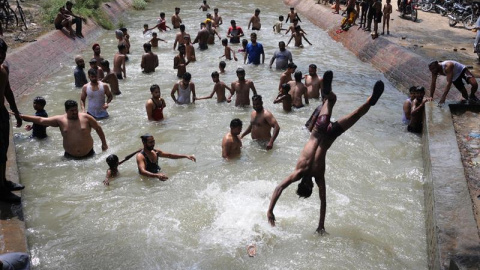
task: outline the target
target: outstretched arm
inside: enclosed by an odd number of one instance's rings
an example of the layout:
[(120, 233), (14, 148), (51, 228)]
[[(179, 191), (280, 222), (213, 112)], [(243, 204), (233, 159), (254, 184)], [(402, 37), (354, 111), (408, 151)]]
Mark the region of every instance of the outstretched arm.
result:
[(271, 199), (267, 213), (268, 222), (269, 222), (271, 226), (275, 226), (275, 217), (273, 213), (274, 208), (276, 204), (284, 189), (294, 182), (299, 180), (300, 178), (300, 171), (296, 168), (295, 171), (282, 181), (275, 189), (272, 195)]
[(156, 150), (158, 154), (159, 157), (162, 157), (172, 159), (180, 159), (185, 158), (190, 160), (196, 162), (196, 158), (192, 155), (188, 155), (176, 154), (169, 153), (158, 150)]
[(306, 37), (304, 36), (306, 35), (302, 35), (303, 39), (305, 39), (306, 42), (307, 40), (307, 44), (308, 42), (311, 46), (313, 44), (311, 43), (310, 43)]

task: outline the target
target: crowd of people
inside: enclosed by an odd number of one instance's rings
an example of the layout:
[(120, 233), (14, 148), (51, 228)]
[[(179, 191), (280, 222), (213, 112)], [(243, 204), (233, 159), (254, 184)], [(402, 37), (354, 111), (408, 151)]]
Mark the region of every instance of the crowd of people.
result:
[[(198, 50), (208, 50), (218, 36), (225, 50), (221, 57), (231, 61), (238, 61), (235, 51), (228, 43), (243, 45), (236, 53), (243, 54), (244, 63), (256, 65), (263, 64), (265, 60), (263, 45), (258, 41), (256, 32), (250, 33), (250, 41), (242, 39), (245, 35), (235, 20), (231, 20), (226, 37), (222, 39), (216, 29), (224, 22), (216, 7), (213, 16), (208, 13), (193, 41), (187, 32), (180, 16), (180, 8), (176, 7), (171, 19), (171, 28), (166, 24), (165, 13), (161, 12), (156, 25), (151, 28), (145, 23), (144, 34), (151, 33), (152, 39), (143, 45), (144, 51), (140, 67), (144, 73), (153, 73), (159, 64), (158, 57), (151, 49), (158, 46), (158, 41), (169, 42), (159, 38), (153, 30), (165, 31), (179, 29), (172, 46), (179, 53), (173, 57), (174, 67), (180, 80), (173, 85), (170, 95), (175, 104), (189, 104), (216, 96), (218, 102), (231, 102), (235, 97), (234, 105), (244, 107), (252, 104), (253, 109), (248, 127), (242, 132), (242, 121), (237, 118), (230, 122), (230, 131), (223, 138), (221, 156), (228, 160), (237, 158), (241, 155), (242, 139), (250, 134), (253, 139), (263, 143), (265, 149), (271, 150), (280, 131), (280, 126), (273, 114), (263, 107), (263, 98), (257, 92), (253, 81), (246, 78), (246, 72), (242, 67), (236, 70), (237, 80), (228, 85), (220, 79), (220, 74), (224, 73), (225, 61), (220, 61), (219, 70), (210, 74), (214, 85), (210, 96), (197, 97), (191, 75), (187, 70), (189, 63), (196, 61), (194, 44), (198, 43)], [(306, 37), (307, 33), (300, 26), (301, 19), (292, 7), (286, 17), (285, 23), (292, 22), (288, 29), (283, 28), (283, 16), (271, 27), (275, 33), (292, 32), (287, 44), (280, 42), (269, 63), (270, 68), (275, 64), (275, 69), (284, 70), (279, 79), (278, 95), (274, 103), (280, 103), (285, 111), (303, 107), (310, 99), (318, 100), (320, 104), (305, 125), (311, 132), (293, 173), (280, 183), (273, 194), (267, 215), (271, 225), (275, 225), (274, 207), (283, 190), (292, 183), (301, 180), (297, 193), (303, 197), (309, 197), (313, 188), (312, 176), (319, 187), (321, 203), (320, 219), (317, 232), (323, 233), (326, 207), (324, 174), (326, 153), (336, 138), (351, 127), (376, 104), (383, 92), (383, 83), (379, 80), (373, 88), (373, 94), (364, 104), (350, 114), (334, 122), (329, 121), (337, 98), (332, 89), (333, 72), (328, 71), (319, 77), (316, 64), (310, 64), (306, 76), (296, 69), (291, 52), (286, 47), (293, 38), (296, 47), (303, 48), (302, 40), (312, 45)], [(108, 150), (107, 141), (98, 120), (109, 117), (108, 108), (114, 96), (121, 94), (119, 81), (127, 78), (127, 66), (130, 48), (129, 34), (125, 27), (114, 32), (118, 42), (118, 49), (113, 58), (113, 70), (110, 70), (110, 63), (101, 56), (101, 45), (97, 43), (92, 46), (93, 56), (89, 62), (90, 68), (85, 75), (85, 62), (82, 56), (75, 56), (76, 67), (74, 71), (75, 86), (81, 88), (80, 105), (74, 100), (66, 100), (65, 105), (65, 114), (50, 116), (45, 112), (46, 100), (41, 97), (34, 98), (35, 115), (19, 114), (8, 79), (8, 66), (2, 65), (0, 71), (0, 101), (7, 100), (19, 128), (23, 121), (34, 123), (26, 128), (33, 131), (33, 138), (46, 138), (46, 126), (58, 127), (63, 138), (64, 156), (70, 159), (85, 159), (95, 155), (91, 133), (93, 128), (101, 141), (102, 151)], [(116, 154), (107, 157), (108, 170), (103, 184), (108, 185), (119, 173), (118, 166), (135, 155), (139, 174), (165, 181), (169, 177), (162, 172), (158, 163), (159, 158), (196, 160), (195, 156), (169, 153), (155, 148), (154, 135), (146, 134), (140, 136), (143, 146), (120, 162)], [(475, 100), (476, 82), (468, 71), (450, 62), (444, 64), (437, 62), (428, 66), (432, 72), (432, 86), (429, 93), (434, 94), (436, 75), (445, 75), (449, 84), (441, 101), (442, 104), (452, 82), (466, 99)], [(22, 185), (5, 180), (6, 154), (8, 146), (9, 114), (2, 105), (1, 138), (0, 190), (2, 201), (19, 202), (20, 198), (10, 191), (24, 189)], [(421, 132), (424, 105), (431, 98), (425, 98), (425, 89), (421, 87), (412, 87), (409, 100), (404, 103), (404, 121), (411, 132)], [(146, 101), (145, 108), (148, 121), (162, 121), (167, 103), (161, 96), (160, 86), (154, 83), (150, 88), (151, 98)], [(66, 28), (73, 38), (72, 25), (76, 25), (76, 36), (81, 38), (81, 18), (71, 12), (72, 2), (67, 2), (66, 7), (60, 9), (58, 20), (54, 23), (58, 29)], [(248, 29), (261, 31), (260, 9), (256, 9), (248, 23)], [(4, 60), (8, 46), (0, 38), (0, 65)], [(472, 93), (467, 97), (462, 78), (472, 85)], [(206, 0), (199, 9), (207, 12), (210, 8)], [(352, 11), (351, 1), (347, 5), (347, 13)]]

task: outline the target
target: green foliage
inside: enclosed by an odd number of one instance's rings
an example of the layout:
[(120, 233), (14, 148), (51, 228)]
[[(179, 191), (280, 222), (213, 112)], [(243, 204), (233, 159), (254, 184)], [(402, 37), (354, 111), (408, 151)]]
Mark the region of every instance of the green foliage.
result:
[(133, 7), (138, 10), (144, 10), (146, 8), (147, 4), (145, 1), (146, 0), (133, 0)]
[[(74, 1), (70, 0), (75, 3), (72, 9), (74, 14), (79, 15), (86, 18), (89, 17), (94, 19), (98, 24), (104, 28), (109, 29), (113, 29), (113, 24), (110, 19), (100, 7), (103, 2), (106, 2), (106, 0), (78, 0)], [(65, 5), (67, 0), (44, 0), (41, 5), (43, 12), (42, 11), (44, 21), (49, 24), (52, 24), (58, 13), (59, 8)]]

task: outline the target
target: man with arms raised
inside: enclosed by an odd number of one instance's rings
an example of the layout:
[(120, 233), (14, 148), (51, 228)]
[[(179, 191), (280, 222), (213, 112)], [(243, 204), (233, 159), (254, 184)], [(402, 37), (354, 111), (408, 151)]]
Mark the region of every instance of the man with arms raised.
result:
[(236, 118), (231, 121), (230, 126), (230, 132), (225, 135), (222, 141), (222, 157), (228, 160), (232, 158), (237, 157), (240, 155), (241, 151), (242, 143), (239, 137), (241, 133), (242, 127), (242, 122), (240, 119)]
[[(438, 61), (433, 61), (428, 65), (430, 72), (431, 70), (432, 78), (430, 88), (430, 97), (433, 98), (436, 87), (436, 80), (439, 74), (440, 75), (446, 76), (447, 82), (444, 92), (439, 102), (439, 106), (445, 103), (446, 97), (450, 89), (452, 84), (461, 92), (463, 98), (468, 101), (477, 102), (479, 101), (475, 94), (478, 88), (478, 84), (475, 78), (465, 65), (462, 64), (455, 61), (444, 61), (439, 63)], [(471, 92), (469, 96), (468, 93), (463, 82), (463, 79), (466, 83), (471, 85)]]
[(277, 201), (284, 190), (291, 184), (302, 179), (297, 190), (297, 195), (307, 198), (311, 195), (314, 184), (312, 180), (313, 177), (319, 188), (320, 203), (321, 201), (319, 223), (316, 232), (322, 235), (326, 233), (324, 225), (326, 210), (325, 161), (327, 152), (337, 137), (354, 125), (361, 117), (367, 113), (371, 106), (374, 106), (382, 94), (384, 89), (384, 85), (382, 81), (377, 81), (374, 87), (372, 96), (368, 98), (366, 102), (350, 114), (341, 118), (336, 122), (330, 122), (333, 107), (336, 101), (336, 96), (331, 90), (331, 84), (333, 77), (333, 72), (327, 70), (323, 77), (324, 87), (322, 91), (325, 98), (325, 102), (319, 106), (320, 110), (319, 116), (313, 119), (314, 127), (309, 139), (305, 145), (297, 162), (295, 170), (276, 187), (273, 193), (267, 213), (268, 222), (275, 227), (275, 217), (273, 211)]
[(322, 81), (324, 80), (318, 77), (317, 72), (317, 66), (314, 64), (310, 64), (309, 67), (309, 74), (305, 76), (305, 85), (307, 88), (307, 94), (308, 98), (320, 99), (320, 90), (322, 86)]
[(168, 179), (167, 175), (163, 173), (160, 173), (161, 168), (158, 164), (158, 158), (160, 157), (172, 159), (178, 159), (185, 158), (191, 160), (195, 162), (196, 160), (193, 155), (187, 155), (173, 154), (165, 152), (155, 148), (155, 140), (153, 136), (149, 134), (141, 135), (142, 142), (144, 147), (136, 156), (138, 170), (141, 175), (154, 178), (158, 178), (159, 180), (164, 181)]
[[(268, 150), (272, 149), (274, 141), (275, 141), (280, 131), (280, 127), (272, 113), (264, 108), (262, 98), (260, 95), (254, 95), (252, 98), (253, 108), (254, 110), (251, 115), (251, 119), (249, 127), (245, 130), (241, 136), (242, 138), (251, 133), (252, 139), (267, 142), (266, 149)], [(272, 127), (274, 130), (272, 136), (271, 132)]]
[(257, 93), (254, 84), (251, 80), (246, 80), (245, 77), (245, 70), (242, 68), (238, 68), (236, 72), (238, 80), (234, 82), (231, 84), (232, 94), (228, 99), (232, 99), (231, 98), (235, 93), (236, 95), (235, 106), (246, 106), (250, 105), (250, 97), (249, 93), (251, 88), (253, 95), (257, 95)]
[(20, 115), (23, 120), (37, 124), (46, 126), (59, 127), (60, 130), (63, 137), (63, 146), (65, 150), (64, 157), (72, 159), (82, 159), (90, 157), (95, 154), (93, 147), (93, 139), (91, 135), (92, 128), (96, 131), (102, 142), (102, 151), (108, 150), (108, 146), (102, 128), (93, 117), (85, 113), (79, 113), (77, 101), (71, 100), (67, 100), (65, 103), (65, 109), (66, 113), (62, 115), (58, 115), (46, 118), (36, 116)]
[(25, 187), (16, 183), (6, 180), (6, 175), (7, 154), (9, 145), (10, 125), (10, 121), (9, 114), (5, 106), (5, 100), (9, 103), (10, 107), (14, 114), (17, 122), (15, 126), (20, 127), (22, 124), (22, 120), (15, 101), (14, 95), (10, 87), (8, 66), (4, 64), (8, 47), (4, 40), (0, 38), (0, 201), (9, 202), (20, 202), (21, 198), (10, 191), (20, 190)]

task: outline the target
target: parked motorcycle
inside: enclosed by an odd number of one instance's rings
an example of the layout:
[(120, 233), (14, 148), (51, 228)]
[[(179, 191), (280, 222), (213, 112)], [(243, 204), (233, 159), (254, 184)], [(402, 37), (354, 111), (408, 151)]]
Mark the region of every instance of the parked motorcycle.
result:
[[(400, 14), (401, 18), (404, 18), (405, 15), (410, 15), (412, 20), (412, 21), (416, 22), (417, 18), (418, 18), (418, 14), (416, 6), (417, 6), (417, 2), (412, 0), (411, 2), (406, 1), (402, 1), (401, 5), (400, 6)], [(403, 5), (407, 4), (406, 5), (406, 6)]]
[(460, 4), (456, 3), (455, 2), (453, 9), (453, 11), (449, 14), (448, 15), (449, 21), (449, 25), (450, 27), (454, 27), (457, 23), (462, 22), (470, 15), (472, 15), (472, 10), (471, 6), (464, 6)]
[(432, 11), (430, 10), (434, 9), (437, 4), (440, 4), (440, 0), (425, 0), (421, 3), (421, 7), (422, 11), (427, 12)]
[(446, 16), (447, 14), (452, 12), (454, 4), (455, 4), (455, 0), (444, 0), (443, 4), (436, 4), (435, 7), (436, 11), (442, 15), (442, 16)]
[(472, 2), (471, 9), (471, 14), (468, 15), (463, 18), (463, 24), (466, 29), (471, 30), (473, 29), (476, 23), (476, 22), (480, 15), (480, 2)]

